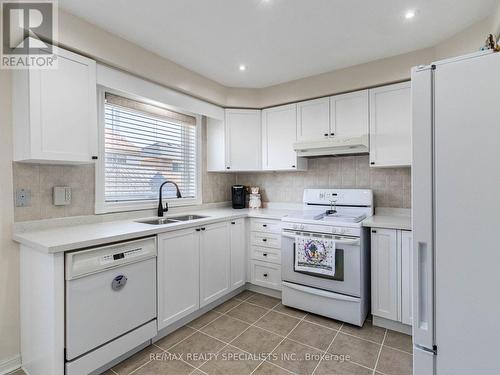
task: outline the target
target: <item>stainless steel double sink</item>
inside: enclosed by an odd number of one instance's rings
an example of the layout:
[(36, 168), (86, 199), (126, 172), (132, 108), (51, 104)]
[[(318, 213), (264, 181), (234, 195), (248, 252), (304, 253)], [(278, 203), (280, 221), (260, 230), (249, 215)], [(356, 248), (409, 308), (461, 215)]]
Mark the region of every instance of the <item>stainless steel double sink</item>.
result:
[(183, 222), (195, 220), (206, 218), (209, 216), (193, 215), (180, 215), (182, 216), (178, 216), (166, 218), (159, 218), (143, 220), (136, 221), (136, 222), (145, 224), (156, 225), (161, 225), (172, 224), (180, 222)]

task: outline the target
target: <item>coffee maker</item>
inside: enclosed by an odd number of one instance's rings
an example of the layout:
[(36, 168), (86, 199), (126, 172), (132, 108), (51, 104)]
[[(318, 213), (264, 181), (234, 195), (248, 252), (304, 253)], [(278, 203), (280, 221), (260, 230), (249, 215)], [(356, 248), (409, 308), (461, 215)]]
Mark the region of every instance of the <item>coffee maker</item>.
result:
[(232, 191), (232, 208), (237, 209), (241, 209), (245, 208), (246, 204), (246, 187), (242, 185), (233, 185), (231, 189)]

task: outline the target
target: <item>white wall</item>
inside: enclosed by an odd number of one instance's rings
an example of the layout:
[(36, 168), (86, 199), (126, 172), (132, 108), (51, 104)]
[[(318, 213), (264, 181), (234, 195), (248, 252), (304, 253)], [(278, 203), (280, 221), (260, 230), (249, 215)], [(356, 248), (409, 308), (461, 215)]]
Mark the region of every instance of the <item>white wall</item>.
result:
[(0, 368), (2, 368), (2, 363), (16, 357), (20, 352), (19, 333), (19, 248), (11, 239), (11, 229), (13, 222), (13, 210), (12, 147), (11, 100), (11, 75), (9, 71), (0, 70), (0, 138), (1, 142), (0, 153), (0, 278)]

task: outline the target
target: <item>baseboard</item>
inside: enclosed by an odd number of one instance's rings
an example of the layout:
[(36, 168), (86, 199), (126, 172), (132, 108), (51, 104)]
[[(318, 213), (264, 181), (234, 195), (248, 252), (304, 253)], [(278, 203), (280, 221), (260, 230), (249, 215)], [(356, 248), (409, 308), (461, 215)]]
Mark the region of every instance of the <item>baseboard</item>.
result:
[(412, 326), (404, 324), (384, 318), (378, 317), (374, 315), (373, 318), (373, 325), (388, 329), (409, 335), (412, 335)]
[(245, 288), (246, 286), (246, 289), (254, 292), (259, 293), (270, 296), (276, 298), (281, 299), (281, 291), (276, 290), (264, 287), (249, 283), (246, 283)]
[(0, 362), (0, 375), (4, 375), (16, 370), (20, 368), (21, 366), (21, 357), (20, 355), (16, 355), (10, 359), (4, 360)]

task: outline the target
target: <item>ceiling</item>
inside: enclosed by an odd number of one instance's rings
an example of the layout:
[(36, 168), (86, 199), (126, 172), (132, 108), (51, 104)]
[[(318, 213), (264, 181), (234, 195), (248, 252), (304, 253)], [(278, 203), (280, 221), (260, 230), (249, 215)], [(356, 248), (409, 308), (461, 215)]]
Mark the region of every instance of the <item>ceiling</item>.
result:
[[(58, 0), (62, 8), (110, 32), (122, 37), (206, 77), (230, 87), (260, 88), (338, 69), (435, 45), (487, 16), (497, 4), (497, 0), (233, 0), (116, 0), (112, 1), (92, 0)], [(416, 16), (410, 20), (404, 19), (407, 10), (416, 10)], [(245, 72), (238, 69), (243, 63), (246, 67)]]

